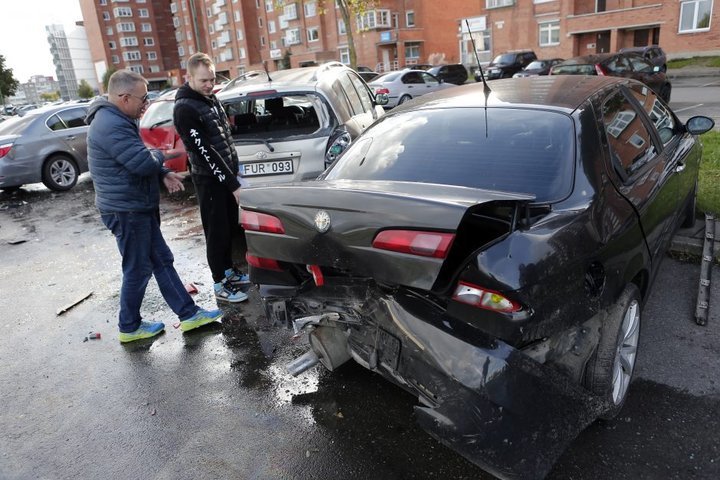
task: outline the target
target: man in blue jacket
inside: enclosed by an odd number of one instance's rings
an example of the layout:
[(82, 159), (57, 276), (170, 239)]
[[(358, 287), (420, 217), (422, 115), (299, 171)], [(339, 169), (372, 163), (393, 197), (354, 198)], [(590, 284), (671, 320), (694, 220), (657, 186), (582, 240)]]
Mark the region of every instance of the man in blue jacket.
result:
[(162, 322), (143, 321), (139, 312), (150, 276), (155, 277), (161, 293), (173, 312), (179, 317), (181, 330), (187, 331), (220, 319), (222, 315), (219, 310), (207, 311), (198, 307), (187, 292), (173, 265), (174, 258), (162, 235), (159, 225), (159, 185), (161, 181), (171, 193), (183, 190), (182, 177), (163, 166), (163, 155), (158, 151), (149, 151), (140, 138), (137, 121), (147, 106), (147, 81), (140, 75), (128, 70), (119, 70), (110, 77), (108, 87), (108, 99), (101, 98), (91, 104), (86, 121), (90, 126), (87, 137), (89, 166), (96, 193), (96, 204), (104, 224), (115, 236), (122, 259), (123, 278), (120, 296), (119, 342), (127, 342), (155, 336), (162, 332), (165, 326)]

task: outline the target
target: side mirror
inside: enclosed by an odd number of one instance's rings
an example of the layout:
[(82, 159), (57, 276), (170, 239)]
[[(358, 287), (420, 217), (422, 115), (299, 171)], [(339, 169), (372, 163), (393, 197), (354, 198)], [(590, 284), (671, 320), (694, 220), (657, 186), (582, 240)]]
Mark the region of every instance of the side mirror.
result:
[(383, 106), (388, 104), (389, 100), (388, 94), (384, 93), (377, 93), (375, 96), (375, 103), (378, 105)]
[(708, 117), (702, 116), (692, 116), (687, 122), (685, 126), (687, 131), (693, 135), (697, 135), (705, 133), (713, 128), (715, 124), (714, 120)]

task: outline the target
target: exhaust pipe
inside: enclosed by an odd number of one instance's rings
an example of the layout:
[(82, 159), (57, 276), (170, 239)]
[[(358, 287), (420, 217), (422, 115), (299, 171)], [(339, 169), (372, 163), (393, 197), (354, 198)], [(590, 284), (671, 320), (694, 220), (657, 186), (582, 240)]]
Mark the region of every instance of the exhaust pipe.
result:
[(309, 335), (309, 342), (312, 349), (287, 364), (286, 368), (291, 375), (297, 376), (315, 365), (319, 362), (328, 370), (332, 371), (351, 359), (347, 344), (347, 335), (341, 328), (322, 326), (314, 329)]
[(310, 368), (314, 366), (318, 363), (319, 359), (315, 352), (313, 350), (309, 350), (309, 351), (292, 361), (286, 364), (286, 368), (289, 373), (294, 376), (297, 376)]

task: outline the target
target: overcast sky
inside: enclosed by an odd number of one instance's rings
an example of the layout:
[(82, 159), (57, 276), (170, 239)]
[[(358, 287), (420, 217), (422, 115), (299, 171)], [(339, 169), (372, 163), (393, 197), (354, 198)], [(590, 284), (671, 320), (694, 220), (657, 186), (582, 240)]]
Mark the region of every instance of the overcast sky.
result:
[(49, 45), (46, 38), (45, 26), (52, 24), (62, 24), (68, 34), (74, 27), (74, 22), (83, 20), (78, 0), (0, 0), (0, 17), (2, 21), (0, 25), (0, 55), (5, 56), (5, 66), (13, 69), (14, 77), (21, 83), (27, 82), (31, 76), (36, 75), (51, 76), (57, 80)]

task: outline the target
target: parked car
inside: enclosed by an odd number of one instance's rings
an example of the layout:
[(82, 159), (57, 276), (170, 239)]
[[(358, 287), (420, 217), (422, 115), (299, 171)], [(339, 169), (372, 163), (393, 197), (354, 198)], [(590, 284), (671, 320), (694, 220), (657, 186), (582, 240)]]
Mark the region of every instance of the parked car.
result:
[(362, 66), (358, 66), (356, 71), (361, 78), (367, 83), (379, 75), (379, 73), (373, 70), (368, 67)]
[(159, 96), (150, 104), (140, 120), (140, 134), (143, 141), (148, 148), (161, 150), (165, 157), (164, 165), (174, 171), (179, 172), (189, 171), (189, 164), (185, 147), (176, 130), (173, 121), (173, 113), (176, 88)]
[(451, 83), (457, 85), (461, 85), (467, 82), (468, 78), (468, 72), (464, 65), (460, 64), (446, 64), (432, 67), (426, 70), (429, 73), (441, 80), (447, 83)]
[(368, 84), (374, 90), (376, 94), (386, 94), (388, 97), (388, 102), (385, 108), (391, 108), (417, 97), (433, 92), (448, 88), (454, 87), (456, 85), (445, 83), (433, 75), (422, 70), (406, 69), (405, 70), (390, 72), (376, 78)]
[(654, 66), (637, 54), (627, 53), (608, 53), (574, 57), (552, 67), (550, 75), (590, 75), (613, 76), (631, 78), (643, 82), (651, 88), (666, 102), (670, 102), (672, 86), (665, 73), (661, 72), (659, 67)]
[(75, 185), (80, 174), (88, 170), (86, 137), (88, 128), (84, 121), (88, 107), (87, 103), (74, 105), (60, 105), (28, 110), (21, 116), (14, 117), (0, 124), (0, 190), (15, 190), (23, 185), (42, 181), (48, 189), (58, 191), (69, 190)]
[(16, 107), (12, 105), (5, 105), (3, 108), (3, 113), (8, 116), (11, 116), (16, 114)]
[[(536, 54), (532, 51), (518, 51), (514, 52), (507, 52), (496, 56), (483, 71), (486, 80), (492, 80), (502, 78), (510, 78), (531, 62), (537, 59)], [(479, 72), (475, 72), (475, 81), (481, 81)]]
[(551, 59), (534, 60), (521, 70), (513, 75), (513, 78), (525, 77), (543, 75), (548, 75), (550, 71), (551, 67), (564, 61), (562, 58), (555, 58)]
[(708, 117), (692, 117), (684, 125), (651, 89), (631, 79), (607, 77), (545, 76), (491, 82), (493, 94), (486, 98), (481, 83), (444, 91), (393, 110), (364, 132), (318, 180), (304, 184), (249, 188), (241, 196), (242, 224), (245, 229), (250, 278), (258, 287), (268, 318), (307, 334), (309, 352), (287, 366), (296, 375), (318, 362), (332, 371), (351, 359), (418, 397), (417, 421), (436, 438), (500, 478), (542, 479), (570, 441), (596, 418), (616, 416), (627, 396), (639, 343), (643, 305), (675, 228), (693, 220), (701, 146), (696, 136), (714, 127)]
[(338, 62), (330, 62), (323, 65), (283, 70), (255, 76), (225, 87), (217, 96), (225, 109), (233, 130), (233, 136), (241, 167), (242, 176), (247, 184), (308, 180), (316, 178), (361, 133), (385, 112), (382, 107), (387, 101), (385, 94), (376, 96), (354, 70)]
[(629, 47), (620, 49), (620, 52), (625, 53), (634, 53), (639, 55), (655, 66), (660, 67), (660, 71), (665, 72), (667, 71), (667, 59), (666, 54), (661, 47), (654, 45), (641, 47)]
[(16, 109), (16, 114), (20, 116), (24, 116), (27, 112), (39, 108), (39, 105), (35, 104), (26, 104)]

